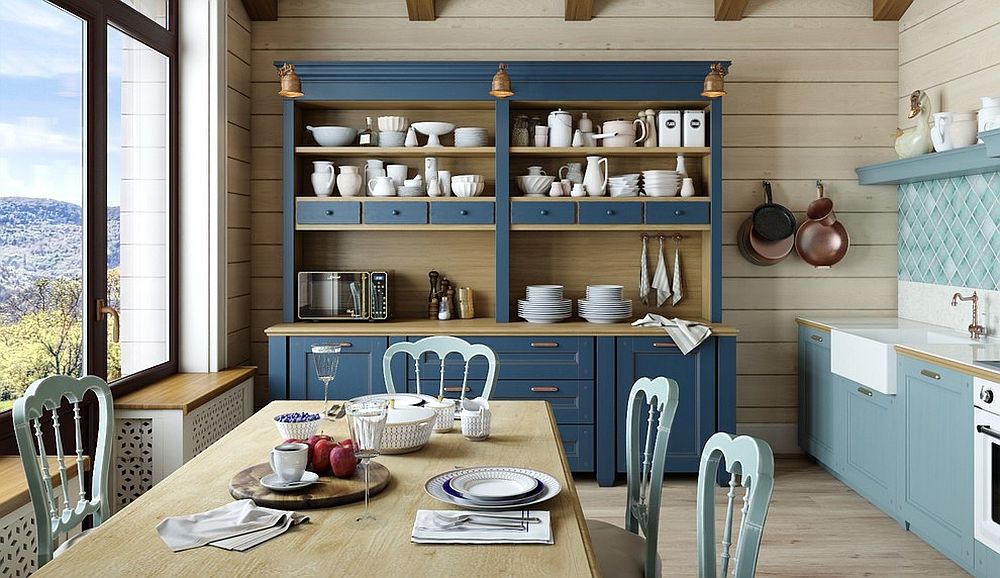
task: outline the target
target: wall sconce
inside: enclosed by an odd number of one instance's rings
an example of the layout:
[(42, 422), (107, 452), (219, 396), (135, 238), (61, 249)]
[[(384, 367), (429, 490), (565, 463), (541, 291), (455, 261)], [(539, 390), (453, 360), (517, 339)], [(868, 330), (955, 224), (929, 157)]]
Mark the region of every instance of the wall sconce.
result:
[(710, 71), (706, 76), (704, 80), (703, 90), (700, 95), (707, 97), (712, 98), (722, 97), (727, 94), (725, 90), (725, 84), (724, 77), (727, 73), (720, 63), (715, 63), (710, 66)]
[(303, 96), (301, 81), (295, 70), (294, 64), (285, 62), (278, 70), (278, 75), (280, 79), (280, 86), (279, 95), (285, 97), (294, 98)]
[(500, 63), (497, 71), (492, 80), (491, 90), (489, 92), (490, 95), (498, 98), (506, 98), (514, 95), (509, 76), (506, 70), (506, 64)]

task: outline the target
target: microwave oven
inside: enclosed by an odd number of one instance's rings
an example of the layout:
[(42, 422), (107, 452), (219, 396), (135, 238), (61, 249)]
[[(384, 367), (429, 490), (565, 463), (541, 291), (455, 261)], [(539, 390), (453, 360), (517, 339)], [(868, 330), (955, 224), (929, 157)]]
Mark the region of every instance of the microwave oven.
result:
[(375, 321), (388, 319), (390, 314), (389, 292), (390, 288), (389, 273), (384, 271), (329, 271), (325, 272), (305, 271), (298, 273), (297, 306), (297, 317), (302, 320), (333, 321), (342, 320)]

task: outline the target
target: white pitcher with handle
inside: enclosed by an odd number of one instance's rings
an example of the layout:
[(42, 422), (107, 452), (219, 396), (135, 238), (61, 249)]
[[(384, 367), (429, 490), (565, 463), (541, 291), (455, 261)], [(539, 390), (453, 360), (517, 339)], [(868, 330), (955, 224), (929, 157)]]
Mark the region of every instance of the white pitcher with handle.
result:
[(931, 133), (934, 150), (939, 153), (953, 149), (950, 136), (950, 126), (953, 120), (953, 115), (949, 112), (939, 112), (932, 115), (934, 122)]
[(332, 162), (328, 161), (314, 161), (314, 171), (311, 175), (311, 182), (315, 195), (322, 197), (327, 197), (331, 195), (335, 186), (335, 170)]
[[(583, 184), (589, 196), (604, 196), (608, 182), (608, 171), (607, 158), (598, 156), (587, 156), (587, 165), (583, 179)], [(602, 174), (600, 164), (604, 163), (604, 169)]]

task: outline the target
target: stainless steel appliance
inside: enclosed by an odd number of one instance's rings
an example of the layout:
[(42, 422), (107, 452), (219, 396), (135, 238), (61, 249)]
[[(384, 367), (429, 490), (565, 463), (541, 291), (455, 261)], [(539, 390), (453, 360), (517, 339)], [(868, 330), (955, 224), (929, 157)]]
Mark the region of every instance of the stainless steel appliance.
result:
[(309, 272), (298, 272), (297, 315), (300, 320), (387, 320), (390, 314), (390, 286), (389, 273), (384, 271), (359, 271)]
[(974, 428), (974, 495), (975, 539), (1000, 554), (1000, 396), (1000, 384), (977, 377), (974, 380)]

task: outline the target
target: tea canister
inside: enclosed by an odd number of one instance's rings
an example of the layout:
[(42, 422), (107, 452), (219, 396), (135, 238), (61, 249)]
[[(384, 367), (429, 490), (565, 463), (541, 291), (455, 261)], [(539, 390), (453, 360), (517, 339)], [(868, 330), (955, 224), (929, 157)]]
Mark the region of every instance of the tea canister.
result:
[(549, 129), (548, 141), (550, 147), (570, 147), (572, 142), (573, 128), (572, 117), (570, 113), (561, 109), (558, 109), (549, 113), (547, 124)]

